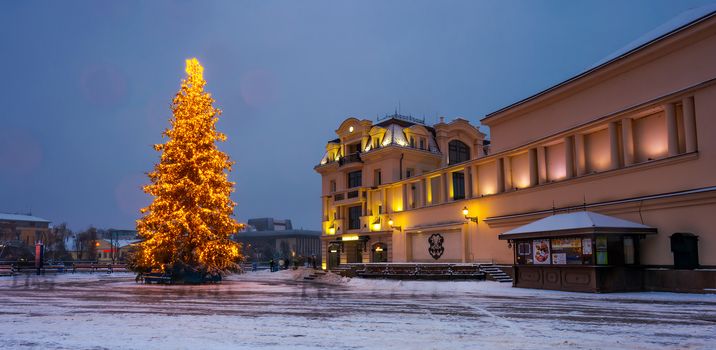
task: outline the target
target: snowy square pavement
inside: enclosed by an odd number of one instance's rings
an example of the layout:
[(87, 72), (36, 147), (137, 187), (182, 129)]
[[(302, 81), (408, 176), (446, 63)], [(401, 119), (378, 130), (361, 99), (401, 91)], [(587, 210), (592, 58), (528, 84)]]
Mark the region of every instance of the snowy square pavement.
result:
[(400, 349), (716, 349), (716, 295), (661, 293), (588, 294), (520, 289), (493, 282), (439, 282), (344, 279), (329, 275), (322, 283), (302, 282), (302, 271), (285, 271), (276, 273), (261, 272), (232, 276), (220, 285), (182, 286), (138, 285), (131, 274), (63, 274), (59, 275), (0, 277), (0, 349)]

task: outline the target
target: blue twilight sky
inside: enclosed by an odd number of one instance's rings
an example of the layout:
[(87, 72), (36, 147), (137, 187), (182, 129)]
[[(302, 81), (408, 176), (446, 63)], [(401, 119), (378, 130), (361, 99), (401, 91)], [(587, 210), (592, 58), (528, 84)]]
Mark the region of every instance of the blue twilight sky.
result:
[(229, 138), (221, 147), (238, 163), (230, 176), (237, 184), (238, 219), (266, 216), (292, 219), (295, 227), (320, 228), (320, 176), (313, 171), (340, 122), (350, 116), (371, 119), (394, 111), (400, 102), (402, 113), (423, 116), (432, 124), (440, 114), (450, 119), (460, 116), (476, 123), (482, 116), (572, 76), (675, 15), (711, 1), (364, 1), (174, 1), (0, 1), (0, 166), (0, 212), (28, 212), (80, 230), (90, 225), (106, 228), (133, 228), (140, 207), (149, 202), (138, 187), (147, 181), (145, 174), (159, 158), (150, 146), (161, 141), (161, 130), (168, 125), (170, 99), (179, 87), (185, 58), (196, 57), (204, 64), (208, 88), (224, 112), (218, 126)]

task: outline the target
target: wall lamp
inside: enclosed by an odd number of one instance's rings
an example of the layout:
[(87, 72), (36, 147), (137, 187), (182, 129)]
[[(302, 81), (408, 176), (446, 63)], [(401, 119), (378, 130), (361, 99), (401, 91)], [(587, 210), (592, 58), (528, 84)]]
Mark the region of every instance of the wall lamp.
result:
[(373, 221), (372, 226), (373, 230), (376, 231), (380, 231), (381, 227), (381, 222), (380, 217), (377, 217), (375, 221)]
[(466, 220), (469, 220), (473, 222), (478, 223), (478, 217), (476, 216), (468, 216), (469, 212), (466, 206), (462, 209), (462, 212)]
[(333, 223), (329, 226), (328, 231), (328, 232), (330, 235), (334, 235), (336, 231), (336, 229)]
[(394, 222), (393, 220), (389, 218), (388, 221), (389, 226), (393, 229), (400, 230), (398, 231), (402, 231), (402, 227), (400, 226), (394, 226)]

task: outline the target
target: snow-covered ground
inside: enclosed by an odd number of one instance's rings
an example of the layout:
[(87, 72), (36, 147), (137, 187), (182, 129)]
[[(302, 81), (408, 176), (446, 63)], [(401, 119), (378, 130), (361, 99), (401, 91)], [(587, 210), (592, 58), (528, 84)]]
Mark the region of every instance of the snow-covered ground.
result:
[(65, 274), (61, 275), (0, 277), (0, 349), (238, 349), (242, 348), (259, 349), (460, 349), (716, 349), (716, 295), (656, 293), (587, 294), (519, 289), (492, 282), (437, 282), (348, 279), (330, 275), (319, 283), (303, 282), (301, 271), (284, 271), (279, 273), (259, 272), (231, 277), (219, 285), (185, 286), (136, 285), (131, 274)]

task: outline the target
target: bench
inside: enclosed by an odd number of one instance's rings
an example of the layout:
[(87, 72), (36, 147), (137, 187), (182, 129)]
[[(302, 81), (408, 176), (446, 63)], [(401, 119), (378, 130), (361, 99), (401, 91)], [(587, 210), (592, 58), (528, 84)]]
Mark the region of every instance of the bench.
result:
[(170, 275), (162, 273), (146, 273), (141, 276), (142, 279), (145, 284), (150, 284), (154, 283), (159, 284), (172, 284), (172, 279)]
[(12, 265), (0, 265), (0, 276), (12, 276), (16, 274), (17, 272), (14, 266)]

